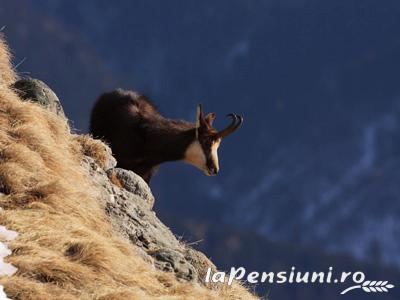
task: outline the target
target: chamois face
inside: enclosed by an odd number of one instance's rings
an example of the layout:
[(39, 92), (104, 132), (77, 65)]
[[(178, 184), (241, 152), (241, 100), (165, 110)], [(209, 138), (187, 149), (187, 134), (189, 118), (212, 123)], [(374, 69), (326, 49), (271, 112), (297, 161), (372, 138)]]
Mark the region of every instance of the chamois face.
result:
[(204, 172), (207, 176), (213, 176), (217, 174), (219, 170), (218, 153), (217, 151), (222, 139), (237, 130), (241, 125), (243, 121), (242, 117), (235, 114), (227, 115), (233, 119), (230, 125), (224, 129), (218, 132), (212, 125), (215, 118), (215, 114), (211, 113), (204, 117), (201, 104), (199, 105), (197, 110), (196, 125), (196, 137), (186, 150), (184, 160), (188, 163), (193, 165)]
[(214, 136), (203, 135), (205, 136), (199, 136), (199, 144), (200, 144), (205, 157), (205, 168), (203, 169), (205, 174), (209, 176), (214, 176), (218, 173), (219, 169), (218, 150), (218, 149), (220, 145), (221, 139), (217, 138), (216, 140)]
[(216, 139), (212, 136), (199, 133), (198, 137), (192, 142), (186, 151), (185, 156), (185, 161), (188, 163), (193, 165), (204, 172), (205, 175), (209, 176), (213, 176), (217, 174), (219, 170), (218, 153), (217, 151), (221, 141), (221, 139)]
[(185, 154), (185, 161), (203, 171), (206, 176), (213, 176), (217, 174), (219, 170), (218, 152), (218, 148), (222, 139), (216, 136), (218, 132), (211, 126), (215, 118), (215, 114), (211, 113), (204, 117), (201, 106), (201, 105), (198, 106), (196, 120), (196, 136), (193, 142), (189, 146)]

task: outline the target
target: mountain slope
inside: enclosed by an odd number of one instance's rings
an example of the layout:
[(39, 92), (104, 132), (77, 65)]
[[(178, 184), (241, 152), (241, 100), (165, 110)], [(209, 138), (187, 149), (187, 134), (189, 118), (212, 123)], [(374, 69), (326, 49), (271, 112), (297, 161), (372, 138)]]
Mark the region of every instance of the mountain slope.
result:
[[(230, 287), (223, 285), (206, 286), (200, 281), (178, 280), (173, 269), (168, 272), (162, 271), (156, 261), (158, 256), (152, 261), (148, 255), (158, 249), (149, 249), (149, 254), (144, 254), (138, 242), (124, 237), (114, 224), (116, 218), (106, 213), (109, 207), (104, 198), (104, 190), (91, 174), (91, 170), (105, 168), (110, 157), (105, 154), (106, 148), (102, 143), (71, 134), (66, 120), (32, 102), (23, 102), (10, 87), (15, 77), (8, 61), (7, 50), (1, 42), (0, 53), (0, 134), (0, 187), (1, 191), (0, 206), (5, 210), (0, 213), (0, 224), (18, 232), (18, 237), (10, 243), (12, 254), (5, 260), (19, 269), (14, 276), (0, 278), (0, 283), (4, 286), (7, 296), (13, 299), (189, 299), (255, 299), (252, 295), (237, 283)], [(153, 232), (159, 230), (162, 237), (168, 235), (168, 243), (179, 245), (178, 241), (155, 216), (145, 198), (146, 193), (143, 189), (140, 197), (128, 198), (124, 204), (112, 194), (107, 194), (108, 202), (125, 206), (134, 205), (133, 200), (142, 210), (136, 212), (141, 216), (153, 216), (153, 221), (158, 223)], [(90, 153), (92, 161), (90, 169), (86, 163)], [(107, 178), (107, 184), (112, 187), (112, 182)], [(120, 181), (115, 181), (117, 189)], [(148, 245), (156, 245), (157, 240)], [(131, 221), (125, 221), (127, 227)]]
[[(211, 179), (203, 177), (193, 169), (178, 164), (164, 165), (152, 183), (157, 196), (156, 211), (181, 214), (217, 223), (222, 219), (227, 226), (245, 227), (275, 241), (286, 242), (320, 248), (328, 252), (348, 252), (360, 259), (389, 264), (399, 264), (399, 185), (400, 145), (399, 118), (400, 36), (399, 1), (389, 0), (383, 5), (375, 1), (239, 1), (154, 1), (143, 3), (139, 1), (90, 1), (72, 3), (65, 0), (39, 0), (34, 2), (8, 1), (9, 8), (35, 15), (40, 14), (52, 20), (62, 32), (73, 35), (77, 43), (88, 46), (90, 54), (100, 58), (106, 69), (118, 74), (117, 84), (149, 94), (165, 115), (193, 120), (196, 102), (203, 101), (206, 110), (217, 112), (217, 128), (225, 125), (224, 115), (232, 111), (245, 115), (245, 122), (240, 131), (222, 143), (220, 151), (221, 171), (219, 176)], [(51, 79), (63, 73), (44, 64), (26, 65), (27, 70), (36, 69)], [(66, 106), (88, 109), (91, 97), (67, 97)], [(35, 28), (35, 18), (13, 18), (12, 14), (3, 13), (11, 31), (16, 19), (19, 23), (26, 22), (25, 28)], [(43, 36), (42, 43), (29, 52), (40, 57), (43, 48), (51, 49), (53, 39), (58, 35)], [(64, 85), (58, 77), (56, 90), (63, 94), (71, 93), (70, 86), (80, 86), (80, 77), (76, 77), (76, 84), (71, 84), (72, 76)], [(67, 111), (70, 117), (86, 128), (88, 114), (75, 109)], [(66, 59), (81, 49), (69, 38), (68, 51), (56, 51)], [(23, 57), (25, 44), (15, 43)], [(35, 40), (34, 31), (24, 37)], [(18, 35), (21, 31), (12, 31), (10, 36)]]

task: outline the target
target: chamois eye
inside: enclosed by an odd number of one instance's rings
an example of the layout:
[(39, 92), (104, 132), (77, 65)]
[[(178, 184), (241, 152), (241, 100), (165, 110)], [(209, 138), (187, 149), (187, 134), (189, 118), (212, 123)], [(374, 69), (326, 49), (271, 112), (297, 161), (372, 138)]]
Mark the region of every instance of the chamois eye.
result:
[(207, 147), (211, 147), (213, 143), (213, 141), (212, 140), (208, 138), (205, 143)]

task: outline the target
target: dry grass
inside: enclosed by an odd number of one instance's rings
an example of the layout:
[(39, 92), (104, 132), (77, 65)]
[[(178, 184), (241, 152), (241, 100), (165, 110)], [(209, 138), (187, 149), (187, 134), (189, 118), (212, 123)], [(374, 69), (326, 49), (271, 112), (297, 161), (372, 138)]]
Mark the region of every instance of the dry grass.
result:
[(84, 154), (84, 155), (92, 157), (97, 164), (104, 169), (107, 168), (107, 164), (109, 156), (112, 150), (101, 141), (93, 139), (88, 135), (75, 135), (74, 138), (77, 142), (77, 147), (78, 147), (75, 151), (79, 154)]
[(5, 225), (8, 229), (17, 231), (20, 236), (10, 244), (13, 254), (5, 259), (20, 269), (13, 277), (1, 277), (0, 284), (4, 285), (7, 295), (13, 299), (51, 300), (58, 299), (208, 299), (255, 299), (244, 288), (237, 284), (231, 287), (222, 285), (211, 290), (197, 284), (184, 283), (178, 282), (172, 274), (156, 270), (137, 255), (135, 249), (115, 233), (98, 200), (98, 190), (90, 184), (80, 163), (79, 142), (69, 131), (66, 121), (32, 103), (22, 102), (8, 86), (16, 77), (10, 66), (8, 52), (3, 41), (0, 44), (0, 189), (6, 196), (0, 196), (0, 204), (5, 210), (0, 216), (0, 224)]
[(0, 71), (1, 69), (0, 78), (0, 84), (3, 85), (9, 85), (15, 82), (15, 81), (17, 77), (11, 66), (10, 59), (10, 53), (8, 47), (4, 41), (3, 37), (3, 33), (0, 32)]

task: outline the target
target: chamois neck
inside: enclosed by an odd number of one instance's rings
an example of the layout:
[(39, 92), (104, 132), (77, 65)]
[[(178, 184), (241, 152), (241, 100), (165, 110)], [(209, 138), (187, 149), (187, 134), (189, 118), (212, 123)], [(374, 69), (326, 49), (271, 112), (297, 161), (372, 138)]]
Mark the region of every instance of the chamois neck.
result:
[(158, 163), (169, 161), (174, 161), (183, 159), (186, 150), (189, 146), (196, 138), (196, 128), (195, 124), (182, 121), (170, 120), (164, 119), (160, 127), (154, 133), (153, 137), (155, 140), (155, 145), (157, 145), (155, 151), (158, 155), (159, 159)]

